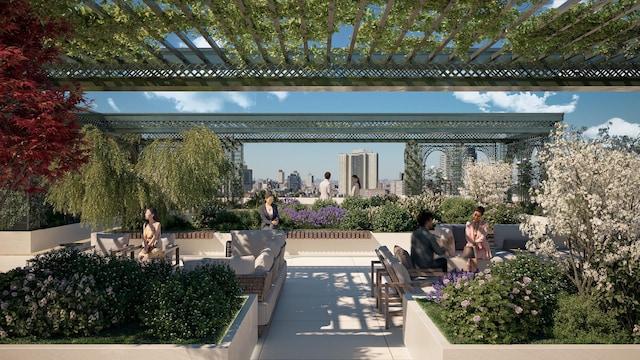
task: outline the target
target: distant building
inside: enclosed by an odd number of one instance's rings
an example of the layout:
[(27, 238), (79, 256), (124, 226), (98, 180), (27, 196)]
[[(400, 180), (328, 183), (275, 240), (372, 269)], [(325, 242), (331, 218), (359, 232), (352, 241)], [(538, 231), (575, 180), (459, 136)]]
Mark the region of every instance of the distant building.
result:
[(253, 174), (252, 169), (248, 169), (246, 165), (243, 165), (243, 192), (249, 192), (252, 190), (253, 180)]
[(285, 174), (283, 170), (281, 169), (277, 171), (276, 178), (275, 177), (276, 182), (277, 182), (282, 185), (285, 183)]
[(311, 188), (314, 186), (314, 176), (310, 173), (309, 173), (306, 178), (306, 182), (305, 183), (306, 187)]
[(302, 188), (302, 181), (300, 176), (298, 172), (296, 171), (295, 171), (289, 175), (288, 178), (288, 187), (289, 191), (294, 192), (300, 191)]
[(405, 195), (404, 190), (404, 181), (402, 180), (393, 180), (389, 182), (389, 194), (394, 194), (400, 197)]
[[(359, 177), (362, 188), (361, 190), (378, 188), (378, 154), (373, 152), (367, 152), (361, 149), (357, 149), (350, 154), (339, 154), (338, 193), (347, 196), (351, 188), (351, 178), (354, 174)], [(361, 191), (361, 196), (367, 194)]]

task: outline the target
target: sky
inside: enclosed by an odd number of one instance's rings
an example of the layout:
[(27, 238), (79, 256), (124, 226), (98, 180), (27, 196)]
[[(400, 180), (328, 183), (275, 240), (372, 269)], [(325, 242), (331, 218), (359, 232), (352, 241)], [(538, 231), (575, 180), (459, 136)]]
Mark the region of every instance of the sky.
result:
[[(576, 128), (584, 127), (589, 128), (588, 133), (596, 134), (599, 128), (609, 125), (611, 135), (640, 136), (640, 92), (86, 92), (85, 97), (92, 101), (92, 110), (103, 113), (342, 113), (544, 113), (549, 112), (564, 113), (564, 123)], [(275, 179), (277, 171), (281, 169), (288, 175), (296, 170), (304, 180), (309, 173), (313, 174), (316, 180), (321, 180), (324, 172), (329, 170), (337, 180), (338, 168), (338, 155), (360, 149), (378, 153), (379, 163), (379, 180), (397, 180), (404, 169), (404, 143), (246, 143), (244, 147), (244, 162), (253, 172), (254, 179)], [(427, 158), (427, 166), (438, 165), (438, 152)]]

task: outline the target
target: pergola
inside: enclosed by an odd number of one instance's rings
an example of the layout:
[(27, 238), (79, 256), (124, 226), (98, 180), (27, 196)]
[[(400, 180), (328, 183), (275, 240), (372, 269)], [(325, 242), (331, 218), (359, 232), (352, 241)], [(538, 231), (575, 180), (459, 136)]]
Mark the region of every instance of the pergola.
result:
[(74, 36), (61, 44), (65, 52), (64, 63), (51, 67), (51, 78), (58, 83), (78, 82), (88, 91), (172, 90), (209, 91), (225, 90), (388, 91), (515, 90), (586, 90), (627, 91), (640, 89), (640, 66), (639, 47), (640, 3), (636, 0), (567, 1), (557, 8), (550, 7), (557, 1), (479, 0), (397, 1), (335, 0), (167, 0), (107, 1), (36, 0), (47, 14), (71, 19), (77, 28)]
[[(63, 16), (75, 23), (75, 35), (60, 44), (64, 51), (63, 62), (50, 67), (50, 77), (56, 84), (78, 83), (90, 91), (385, 91), (533, 90), (628, 91), (640, 89), (640, 4), (638, 0), (567, 1), (554, 9), (556, 1), (478, 0), (399, 1), (335, 0), (110, 0), (104, 1), (34, 0), (48, 16)], [(419, 143), (421, 156), (449, 146), (481, 148), (492, 157), (524, 156), (545, 139), (556, 122), (562, 121), (562, 114), (329, 114), (322, 115), (304, 114), (116, 114), (92, 114), (82, 114), (83, 120), (114, 132), (139, 132), (149, 138), (172, 136), (196, 124), (206, 126), (236, 145), (249, 141), (410, 141)]]

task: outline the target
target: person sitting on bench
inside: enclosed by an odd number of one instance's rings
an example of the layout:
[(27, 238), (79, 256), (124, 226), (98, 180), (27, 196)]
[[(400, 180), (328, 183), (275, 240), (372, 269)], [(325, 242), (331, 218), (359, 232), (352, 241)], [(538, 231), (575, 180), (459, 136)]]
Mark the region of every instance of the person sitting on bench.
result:
[(421, 211), (417, 217), (418, 227), (412, 234), (411, 241), (411, 258), (416, 268), (423, 269), (438, 268), (445, 272), (447, 271), (447, 260), (443, 258), (434, 259), (434, 253), (440, 255), (444, 255), (446, 251), (445, 247), (440, 246), (435, 236), (430, 231), (433, 227), (433, 214), (426, 211)]

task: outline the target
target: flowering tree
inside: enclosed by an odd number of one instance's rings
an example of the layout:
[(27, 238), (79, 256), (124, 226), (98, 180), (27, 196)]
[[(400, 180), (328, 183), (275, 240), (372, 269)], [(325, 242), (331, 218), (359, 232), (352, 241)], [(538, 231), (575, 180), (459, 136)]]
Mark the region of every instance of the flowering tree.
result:
[[(538, 156), (547, 176), (537, 194), (537, 199), (548, 219), (546, 226), (537, 226), (532, 220), (521, 227), (535, 240), (528, 243), (531, 249), (551, 255), (567, 269), (573, 282), (581, 294), (588, 294), (599, 289), (612, 305), (620, 309), (629, 322), (640, 313), (638, 288), (640, 284), (640, 218), (638, 214), (640, 210), (640, 158), (635, 154), (611, 147), (603, 140), (585, 140), (576, 132), (566, 132), (566, 126), (559, 125), (552, 135), (552, 140)], [(549, 234), (565, 239), (568, 256), (560, 257)]]
[(82, 148), (82, 140), (79, 123), (74, 112), (85, 102), (80, 89), (54, 87), (48, 80), (44, 65), (56, 61), (59, 54), (58, 48), (51, 46), (51, 41), (65, 36), (71, 29), (62, 19), (43, 20), (34, 15), (29, 8), (29, 0), (15, 0), (0, 6), (0, 101), (0, 208), (2, 208), (9, 197), (16, 192), (26, 191), (31, 192), (43, 191), (45, 186), (81, 166), (86, 159), (86, 155)]
[(461, 196), (473, 199), (481, 205), (500, 204), (505, 202), (507, 192), (511, 184), (511, 180), (513, 169), (513, 165), (503, 162), (498, 162), (492, 161), (489, 163), (482, 163), (470, 160), (465, 165), (463, 169), (463, 188), (459, 189)]

